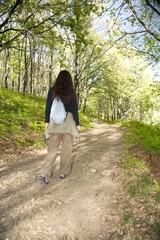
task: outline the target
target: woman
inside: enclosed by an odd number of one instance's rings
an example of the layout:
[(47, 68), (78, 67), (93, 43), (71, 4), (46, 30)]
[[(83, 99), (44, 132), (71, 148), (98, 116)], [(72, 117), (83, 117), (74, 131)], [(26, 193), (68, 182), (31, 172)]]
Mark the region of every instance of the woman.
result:
[[(60, 167), (56, 175), (63, 179), (70, 173), (72, 165), (71, 155), (73, 147), (73, 141), (74, 137), (78, 137), (79, 136), (77, 128), (78, 124), (79, 126), (78, 108), (75, 91), (74, 90), (71, 76), (69, 72), (64, 70), (59, 73), (57, 78), (53, 87), (49, 90), (46, 103), (45, 117), (46, 127), (45, 138), (49, 138), (48, 149), (48, 153), (46, 157), (43, 165), (39, 172), (40, 176), (40, 180), (46, 183), (49, 182), (48, 178), (51, 177), (54, 171), (55, 160), (60, 144), (62, 143), (61, 149), (60, 160)], [(50, 118), (51, 107), (53, 102), (55, 98), (62, 101), (64, 105), (67, 116), (63, 124), (55, 124)]]

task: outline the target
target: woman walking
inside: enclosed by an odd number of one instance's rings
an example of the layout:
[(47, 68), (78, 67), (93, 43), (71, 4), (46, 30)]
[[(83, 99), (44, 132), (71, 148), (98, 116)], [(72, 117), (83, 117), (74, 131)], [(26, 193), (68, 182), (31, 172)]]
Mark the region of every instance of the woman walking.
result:
[[(64, 70), (59, 73), (57, 78), (53, 87), (49, 89), (46, 104), (45, 116), (46, 128), (45, 136), (48, 140), (49, 137), (48, 148), (48, 154), (47, 154), (43, 165), (39, 172), (39, 179), (47, 184), (49, 182), (48, 178), (51, 177), (54, 171), (55, 162), (58, 151), (61, 143), (60, 164), (59, 169), (55, 175), (63, 179), (70, 173), (72, 165), (71, 154), (72, 154), (73, 144), (74, 137), (79, 137), (77, 126), (79, 125), (78, 108), (75, 91), (74, 90), (71, 76), (69, 72)], [(62, 124), (56, 124), (51, 118), (51, 110), (52, 104), (54, 99), (63, 103), (66, 113), (66, 118)]]

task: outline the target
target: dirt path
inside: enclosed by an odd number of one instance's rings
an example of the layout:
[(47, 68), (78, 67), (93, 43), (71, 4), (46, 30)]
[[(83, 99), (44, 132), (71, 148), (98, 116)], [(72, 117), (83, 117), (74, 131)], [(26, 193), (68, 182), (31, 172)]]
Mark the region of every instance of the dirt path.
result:
[(64, 180), (57, 179), (53, 178), (48, 185), (44, 185), (35, 180), (35, 174), (43, 160), (46, 150), (36, 152), (31, 154), (27, 157), (20, 156), (16, 159), (14, 158), (1, 168), (1, 194), (0, 198), (1, 204), (1, 240), (71, 240), (109, 240), (122, 239), (120, 227), (121, 222), (120, 217), (119, 203), (122, 195), (121, 178), (121, 172), (118, 165), (118, 161), (121, 155), (122, 143), (122, 136), (119, 127), (115, 125), (99, 125), (97, 124), (95, 128), (87, 132), (81, 134), (81, 139), (79, 144), (75, 146), (73, 157), (74, 163), (72, 173)]

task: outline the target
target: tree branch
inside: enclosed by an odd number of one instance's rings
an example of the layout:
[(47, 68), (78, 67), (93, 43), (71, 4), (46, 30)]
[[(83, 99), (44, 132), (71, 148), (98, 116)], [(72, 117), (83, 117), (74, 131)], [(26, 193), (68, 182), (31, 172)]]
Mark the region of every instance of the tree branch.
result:
[(0, 31), (0, 34), (3, 34), (9, 31), (21, 32), (21, 33), (27, 30), (25, 29), (12, 28), (8, 28), (8, 29), (3, 30), (5, 31)]
[[(65, 19), (65, 17), (69, 16), (67, 15), (64, 16), (60, 19), (57, 21), (55, 21), (55, 24), (50, 26), (50, 27), (47, 28), (42, 31), (36, 32), (36, 34), (42, 34), (53, 29), (55, 27), (63, 20)], [(29, 28), (29, 30), (30, 30), (30, 29)]]
[[(99, 56), (100, 52), (101, 54), (102, 49), (100, 49), (96, 55), (94, 56), (94, 52), (95, 52), (96, 48), (97, 47), (99, 42), (101, 41), (99, 39), (99, 41), (95, 43), (95, 45), (94, 45), (92, 50), (90, 54), (90, 56), (88, 56), (88, 60), (86, 61), (84, 66), (82, 70), (83, 71), (89, 67)], [(94, 57), (93, 56), (93, 60), (92, 57), (93, 55)]]
[(136, 46), (132, 44), (133, 48), (129, 49), (131, 50), (144, 55), (149, 56), (157, 62), (158, 62), (158, 57), (152, 53), (141, 50), (138, 49), (137, 46)]
[(130, 9), (134, 15), (135, 17), (146, 30), (149, 34), (153, 36), (156, 40), (160, 41), (160, 35), (158, 35), (151, 31), (146, 25), (139, 17), (137, 13), (129, 0), (126, 0), (127, 3)]
[[(83, 67), (82, 72), (86, 69), (90, 68), (91, 64), (97, 59), (103, 57), (105, 53), (109, 51), (117, 42), (124, 38), (127, 34), (125, 32), (124, 34), (113, 42), (110, 47), (106, 49), (106, 50), (102, 52), (103, 49), (100, 49), (100, 50), (96, 56), (90, 61), (90, 56), (89, 59), (87, 62), (89, 64), (86, 64), (84, 68)], [(94, 68), (93, 72), (99, 69), (105, 64), (107, 63), (104, 62), (100, 64), (96, 70)], [(84, 77), (80, 79), (82, 80), (80, 81), (82, 81), (86, 78)], [(81, 77), (82, 74), (81, 73), (79, 77)]]
[[(42, 21), (36, 25), (32, 26), (29, 28), (28, 27), (29, 30), (39, 27), (39, 26), (44, 24), (46, 22), (50, 20), (53, 20), (53, 17), (57, 15), (60, 15), (61, 12), (65, 12), (66, 10), (70, 8), (70, 7), (71, 6), (67, 7), (63, 9), (62, 9), (50, 16), (51, 17), (46, 18)], [(63, 19), (62, 17), (61, 20)], [(66, 14), (65, 16), (67, 16)]]
[(8, 15), (2, 24), (0, 24), (0, 29), (5, 26), (8, 22), (10, 18), (13, 14), (15, 10), (23, 1), (24, 0), (16, 0), (15, 4), (12, 6), (8, 14)]
[(148, 0), (145, 0), (147, 5), (152, 8), (154, 12), (156, 12), (159, 16), (160, 14), (160, 12), (152, 5), (151, 4)]
[(17, 34), (12, 38), (11, 39), (4, 43), (0, 43), (0, 49), (1, 47), (0, 51), (2, 51), (2, 49), (10, 45), (14, 40), (20, 36), (20, 33)]
[(126, 3), (127, 2), (122, 2), (122, 3), (117, 10), (118, 10), (118, 12), (113, 24), (111, 29), (113, 29), (113, 28), (115, 25), (120, 14), (122, 9)]

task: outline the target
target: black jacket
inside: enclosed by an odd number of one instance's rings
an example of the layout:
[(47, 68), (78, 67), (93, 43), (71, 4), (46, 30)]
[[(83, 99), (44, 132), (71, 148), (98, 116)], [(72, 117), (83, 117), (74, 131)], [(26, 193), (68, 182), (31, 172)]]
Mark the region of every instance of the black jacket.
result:
[[(73, 115), (73, 117), (75, 121), (77, 126), (79, 125), (78, 108), (77, 99), (76, 101), (76, 96), (75, 94), (73, 98), (69, 103), (65, 104), (64, 102), (64, 105), (66, 112), (71, 112)], [(50, 119), (50, 113), (52, 104), (54, 99), (53, 92), (53, 87), (49, 89), (46, 103), (45, 116), (45, 122), (48, 123), (49, 123)]]

